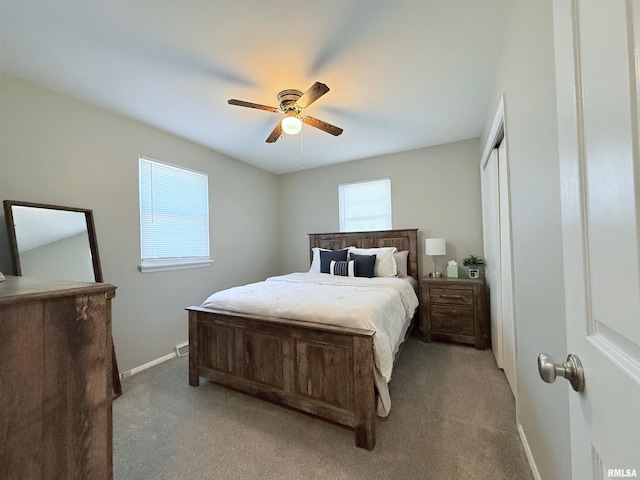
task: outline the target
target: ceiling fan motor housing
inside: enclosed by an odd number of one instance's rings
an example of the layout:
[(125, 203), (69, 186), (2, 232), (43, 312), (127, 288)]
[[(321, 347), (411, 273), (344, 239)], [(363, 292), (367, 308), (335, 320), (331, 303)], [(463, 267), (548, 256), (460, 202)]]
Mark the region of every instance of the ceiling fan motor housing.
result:
[(277, 97), (282, 111), (286, 112), (290, 110), (295, 110), (297, 113), (300, 109), (296, 104), (297, 100), (301, 97), (303, 93), (301, 91), (293, 89), (287, 89), (278, 93)]

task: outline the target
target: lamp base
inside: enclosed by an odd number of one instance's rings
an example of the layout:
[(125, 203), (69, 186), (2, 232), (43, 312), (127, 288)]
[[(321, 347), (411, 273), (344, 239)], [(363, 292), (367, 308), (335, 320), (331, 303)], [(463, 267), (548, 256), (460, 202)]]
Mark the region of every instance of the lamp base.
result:
[(429, 272), (429, 277), (434, 278), (438, 278), (442, 277), (442, 273), (440, 272), (431, 272), (430, 274)]

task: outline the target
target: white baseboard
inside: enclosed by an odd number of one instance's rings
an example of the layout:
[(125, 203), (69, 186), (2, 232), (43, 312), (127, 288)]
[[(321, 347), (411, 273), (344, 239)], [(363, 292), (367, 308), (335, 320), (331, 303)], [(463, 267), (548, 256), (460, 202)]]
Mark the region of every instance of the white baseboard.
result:
[(176, 358), (177, 354), (173, 352), (157, 359), (156, 359), (134, 368), (120, 373), (120, 378), (123, 379), (129, 377), (149, 368), (169, 360)]
[(521, 424), (518, 422), (517, 428), (520, 438), (534, 478), (534, 480), (542, 480), (538, 470), (530, 448), (523, 429)]

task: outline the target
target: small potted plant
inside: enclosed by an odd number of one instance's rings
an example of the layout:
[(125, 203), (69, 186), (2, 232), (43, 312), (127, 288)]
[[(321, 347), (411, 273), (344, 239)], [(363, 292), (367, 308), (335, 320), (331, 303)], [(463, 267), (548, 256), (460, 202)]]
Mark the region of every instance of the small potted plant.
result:
[(473, 278), (477, 279), (481, 278), (481, 267), (487, 264), (484, 259), (480, 257), (474, 255), (470, 255), (463, 259), (463, 265), (469, 267), (468, 270), (469, 278)]

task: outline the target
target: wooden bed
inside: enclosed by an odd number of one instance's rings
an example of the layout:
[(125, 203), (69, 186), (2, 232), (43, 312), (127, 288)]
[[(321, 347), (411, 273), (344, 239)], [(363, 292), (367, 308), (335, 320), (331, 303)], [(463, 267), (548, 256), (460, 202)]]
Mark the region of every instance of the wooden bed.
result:
[[(374, 383), (373, 330), (367, 330), (280, 318), (236, 313), (193, 306), (188, 308), (189, 314), (189, 385), (198, 387), (200, 376), (215, 382), (276, 403), (304, 411), (355, 429), (355, 445), (371, 451), (375, 445), (376, 399)], [(418, 279), (417, 229), (368, 232), (309, 234), (310, 249), (317, 247), (336, 250), (350, 246), (365, 248), (395, 246), (399, 251), (408, 250), (408, 275)]]

